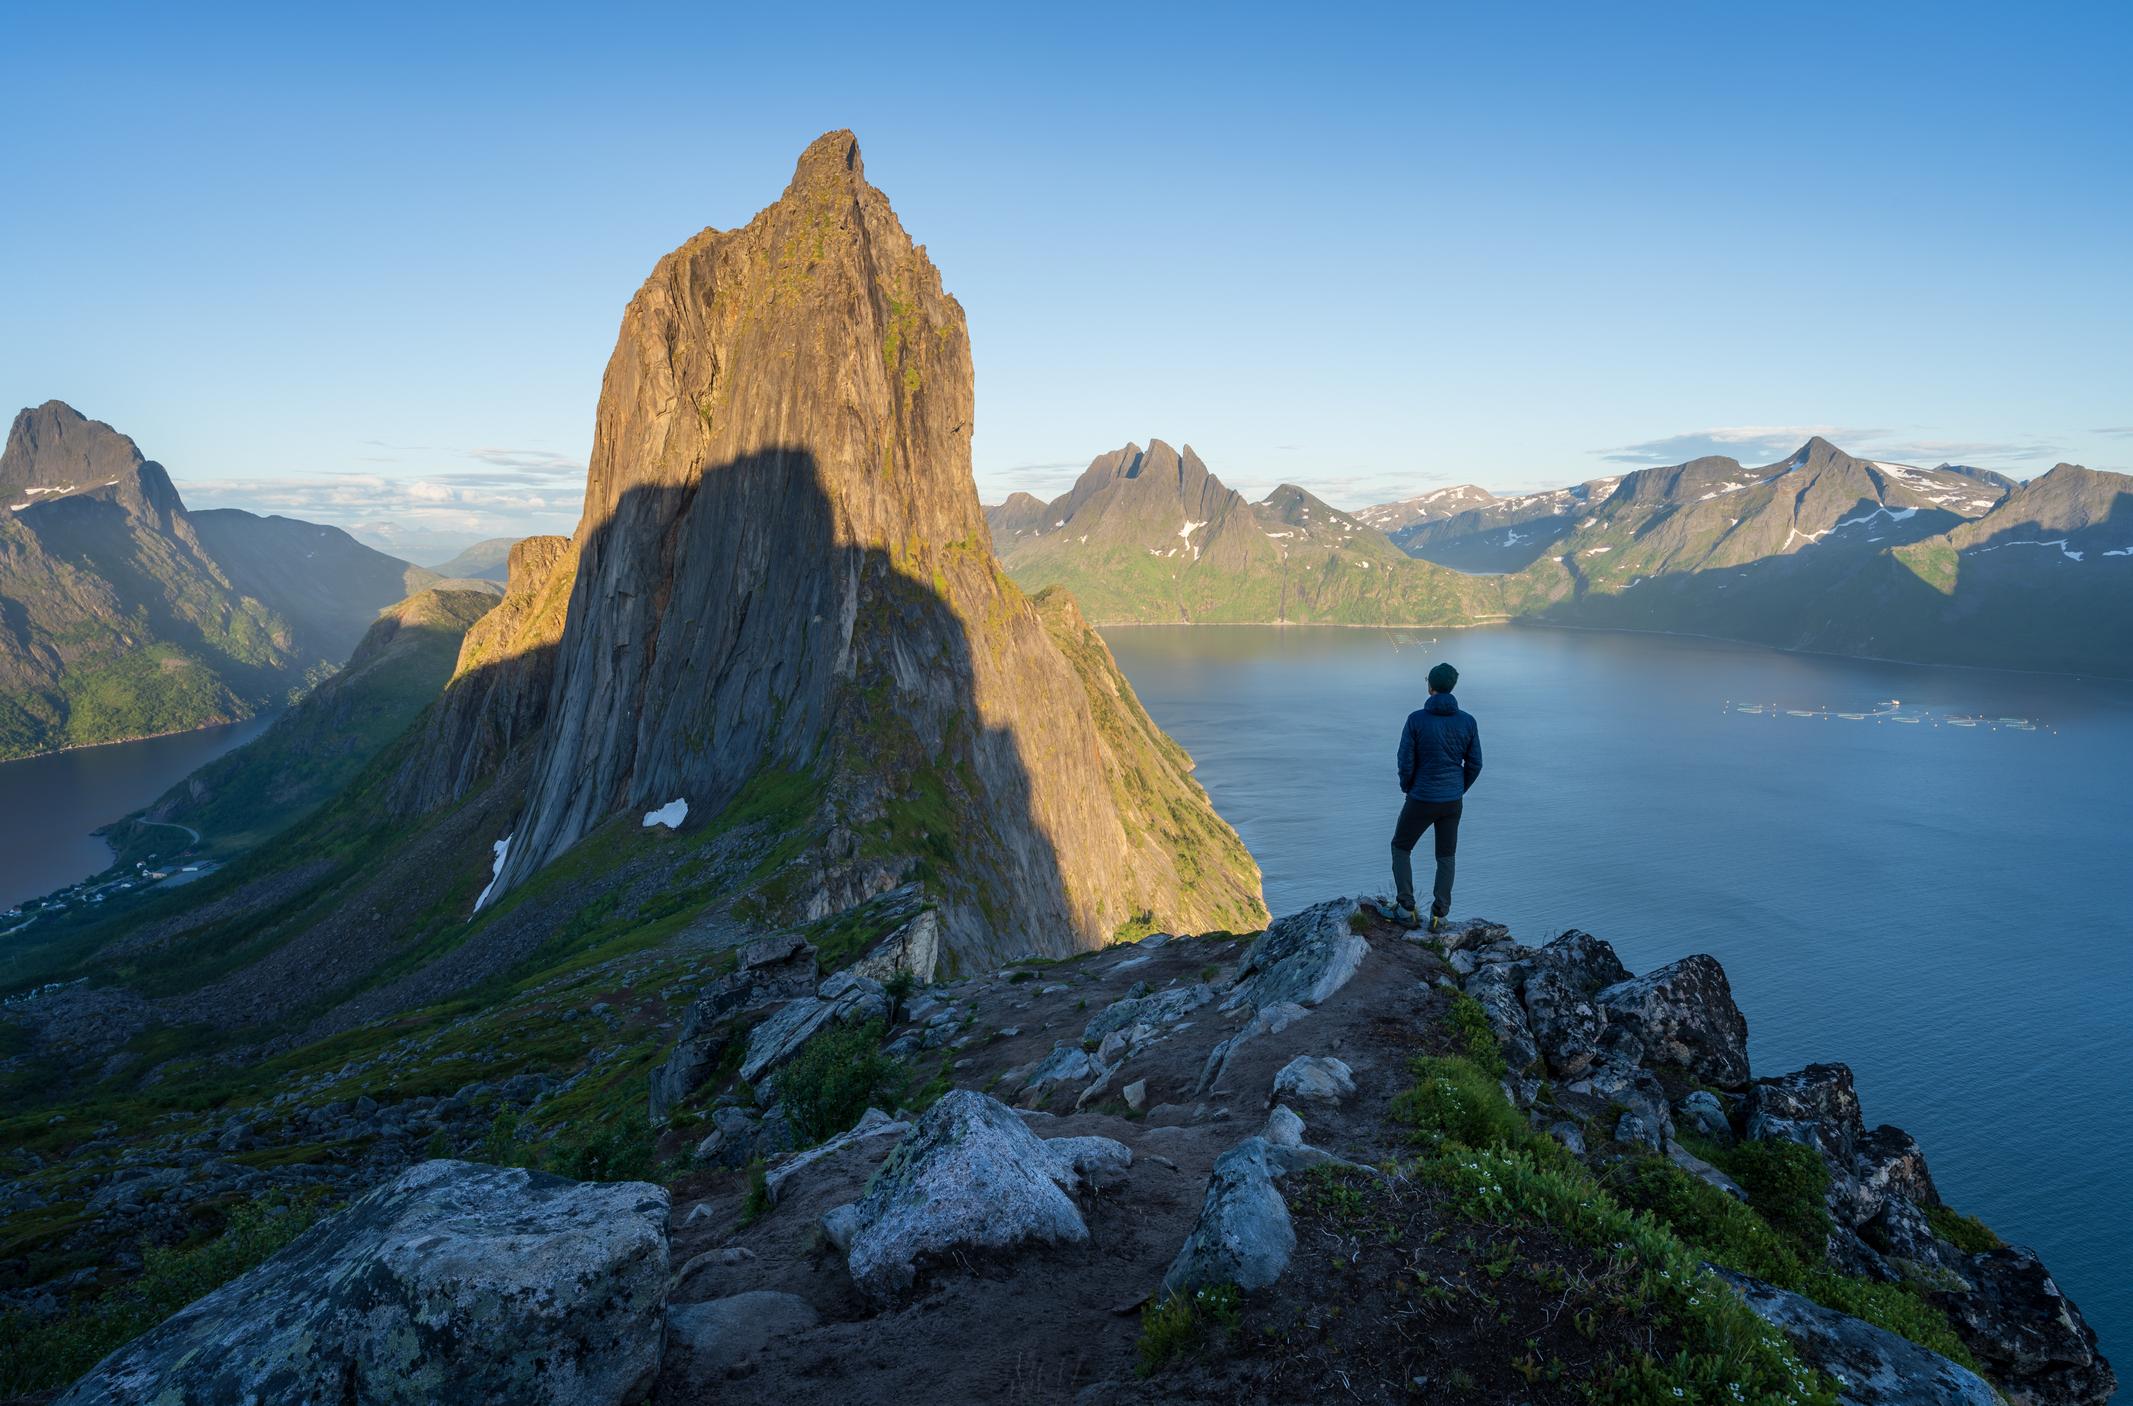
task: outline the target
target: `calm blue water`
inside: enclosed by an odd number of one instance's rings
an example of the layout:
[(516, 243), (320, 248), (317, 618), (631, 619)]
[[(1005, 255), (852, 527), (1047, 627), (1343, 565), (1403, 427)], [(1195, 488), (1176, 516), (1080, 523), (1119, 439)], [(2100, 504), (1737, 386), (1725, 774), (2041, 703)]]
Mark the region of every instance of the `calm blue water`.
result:
[[(1531, 942), (1576, 925), (1608, 939), (1634, 971), (1702, 950), (1723, 961), (1751, 1028), (1751, 1062), (1763, 1074), (1830, 1059), (1853, 1067), (1869, 1123), (1893, 1122), (1919, 1137), (1944, 1196), (2043, 1256), (2124, 1372), (2133, 1356), (2133, 915), (2133, 688), (2058, 678), (1933, 669), (1788, 654), (1667, 637), (1513, 629), (1447, 633), (1206, 626), (1110, 629), (1109, 644), (1151, 713), (1198, 761), (1200, 781), (1263, 866), (1268, 907), (1279, 914), (1337, 894), (1388, 890), (1387, 843), (1399, 802), (1393, 758), (1402, 719), (1423, 700), (1428, 665), (1449, 658), (1464, 674), (1457, 696), (1480, 719), (1486, 766), (1463, 817), (1455, 914), (1494, 916)], [(1739, 713), (1738, 702), (1861, 713), (1894, 698), (1922, 723)], [(1948, 724), (1950, 715), (2031, 718), (2038, 730)]]
[(0, 764), (0, 907), (48, 893), (108, 868), (112, 861), (111, 849), (91, 832), (151, 802), (189, 773), (260, 734), (274, 719), (271, 713), (244, 722), (152, 739), (87, 748)]

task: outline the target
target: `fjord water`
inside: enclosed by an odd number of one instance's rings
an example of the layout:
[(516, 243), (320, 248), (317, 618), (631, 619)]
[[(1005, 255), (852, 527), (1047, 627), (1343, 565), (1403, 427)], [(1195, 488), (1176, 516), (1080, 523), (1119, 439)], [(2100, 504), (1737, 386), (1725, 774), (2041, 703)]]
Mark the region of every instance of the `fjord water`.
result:
[[(1868, 1123), (1894, 1122), (1920, 1139), (1943, 1197), (2039, 1253), (2122, 1367), (2133, 1355), (2133, 1187), (2126, 1150), (2133, 1091), (2133, 687), (2046, 676), (1925, 668), (1768, 651), (1662, 636), (1515, 628), (1436, 634), (1327, 628), (1178, 626), (1110, 629), (1105, 636), (1149, 711), (1197, 759), (1199, 779), (1263, 867), (1268, 908), (1278, 915), (1340, 893), (1383, 893), (1389, 884), (1387, 844), (1399, 802), (1393, 759), (1402, 719), (1425, 697), (1424, 671), (1443, 658), (1463, 671), (1458, 698), (1479, 720), (1486, 764), (1463, 818), (1454, 915), (1495, 917), (1531, 943), (1576, 926), (1609, 940), (1634, 972), (1701, 950), (1722, 960), (1749, 1023), (1754, 1070), (1770, 1075), (1824, 1060), (1852, 1066)], [(1919, 722), (1840, 718), (1896, 700)], [(1426, 893), (1428, 840), (1415, 860)]]
[(100, 872), (112, 863), (112, 851), (93, 831), (149, 803), (193, 771), (260, 734), (273, 719), (270, 714), (238, 723), (150, 739), (85, 748), (0, 764), (0, 905), (14, 905)]

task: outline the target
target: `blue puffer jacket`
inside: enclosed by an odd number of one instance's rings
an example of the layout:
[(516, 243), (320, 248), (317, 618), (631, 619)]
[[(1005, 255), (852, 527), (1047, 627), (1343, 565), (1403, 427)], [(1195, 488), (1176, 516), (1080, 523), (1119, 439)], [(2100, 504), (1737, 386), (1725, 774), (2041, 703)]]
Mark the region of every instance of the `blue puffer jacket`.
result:
[(1452, 694), (1432, 694), (1423, 708), (1408, 715), (1398, 749), (1398, 769), (1401, 788), (1412, 799), (1428, 802), (1447, 802), (1460, 799), (1482, 771), (1482, 756), (1476, 719), (1460, 710)]

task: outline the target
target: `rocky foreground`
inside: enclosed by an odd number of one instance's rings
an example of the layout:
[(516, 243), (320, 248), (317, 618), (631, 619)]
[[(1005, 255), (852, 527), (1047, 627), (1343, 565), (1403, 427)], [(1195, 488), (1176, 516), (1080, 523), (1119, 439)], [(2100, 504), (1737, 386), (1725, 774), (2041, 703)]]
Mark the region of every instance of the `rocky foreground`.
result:
[[(750, 942), (703, 992), (673, 1055), (654, 1077), (653, 1112), (687, 1128), (685, 1163), (670, 1182), (589, 1183), (448, 1159), (416, 1164), (104, 1361), (64, 1402), (233, 1401), (1292, 1401), (1330, 1392), (1369, 1401), (1625, 1400), (2104, 1403), (2116, 1383), (2084, 1322), (2036, 1258), (1941, 1203), (1918, 1145), (1897, 1128), (1867, 1128), (1843, 1065), (1755, 1078), (1724, 971), (1702, 955), (1633, 977), (1602, 940), (1572, 931), (1537, 949), (1484, 922), (1426, 942), (1341, 899), (1287, 917), (1256, 938), (1159, 936), (1061, 962), (1025, 961), (968, 981), (925, 985), (922, 930), (823, 980), (813, 950), (790, 938)], [(940, 1058), (945, 1077), (883, 1109), (851, 1106), (886, 1085), (869, 1072)]]

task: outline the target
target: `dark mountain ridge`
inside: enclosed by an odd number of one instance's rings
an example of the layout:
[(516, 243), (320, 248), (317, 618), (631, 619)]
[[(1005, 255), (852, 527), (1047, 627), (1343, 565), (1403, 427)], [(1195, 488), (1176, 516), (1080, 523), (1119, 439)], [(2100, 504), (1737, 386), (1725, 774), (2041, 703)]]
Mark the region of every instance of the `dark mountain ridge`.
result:
[(1063, 585), (1101, 623), (1193, 621), (1215, 622), (1450, 623), (1500, 614), (1496, 589), (1402, 554), (1382, 533), (1289, 483), (1254, 505), (1223, 483), (1188, 445), (1179, 451), (1158, 438), (1144, 450), (1132, 443), (1096, 458), (1068, 492), (1036, 512), (1021, 501), (987, 510), (993, 542), (1009, 572), (1029, 589)]
[(161, 464), (145, 459), (130, 438), (56, 400), (17, 414), (0, 457), (0, 758), (233, 721), (284, 701), (331, 671), (358, 643), (377, 611), (436, 578), (361, 545), (338, 529), (227, 510), (191, 514)]

